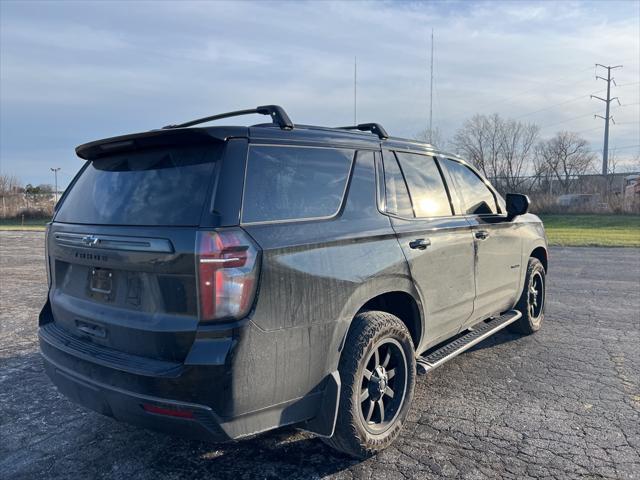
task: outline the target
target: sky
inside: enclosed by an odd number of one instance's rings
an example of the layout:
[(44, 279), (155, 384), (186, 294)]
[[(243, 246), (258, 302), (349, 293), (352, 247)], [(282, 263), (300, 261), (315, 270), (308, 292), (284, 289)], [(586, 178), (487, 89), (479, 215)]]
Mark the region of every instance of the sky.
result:
[[(629, 162), (640, 153), (640, 1), (562, 2), (459, 2), (451, 1), (427, 2), (221, 2), (16, 1), (0, 0), (0, 172), (17, 176), (26, 184), (54, 183), (50, 167), (60, 167), (59, 184), (62, 189), (83, 164), (73, 151), (77, 145), (101, 138), (147, 130), (216, 113), (268, 104), (281, 104), (295, 123), (334, 126), (353, 123), (354, 60), (357, 56), (357, 122), (380, 122), (394, 136), (413, 137), (428, 126), (430, 33), (435, 32), (433, 124), (446, 140), (472, 115), (498, 113), (504, 117), (539, 124), (543, 138), (562, 130), (579, 132), (596, 152), (603, 147), (603, 120), (593, 118), (594, 114), (604, 115), (604, 103), (589, 98), (589, 94), (606, 95), (606, 83), (595, 79), (595, 63), (624, 66), (613, 72), (618, 86), (612, 86), (612, 96), (618, 96), (622, 105), (613, 102), (610, 147), (623, 162)], [(264, 122), (264, 117), (235, 120), (236, 125)]]

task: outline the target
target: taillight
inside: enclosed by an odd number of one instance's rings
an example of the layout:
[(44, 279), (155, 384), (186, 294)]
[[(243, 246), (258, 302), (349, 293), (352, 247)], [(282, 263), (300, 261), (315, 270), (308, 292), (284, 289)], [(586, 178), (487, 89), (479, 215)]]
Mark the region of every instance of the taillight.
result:
[(218, 319), (231, 318), (239, 319), (245, 316), (251, 309), (257, 285), (259, 264), (259, 250), (250, 237), (242, 230), (237, 228), (227, 230), (203, 231), (198, 232), (196, 242), (197, 253), (196, 257), (198, 278), (199, 314), (201, 321), (209, 321)]
[(182, 418), (193, 418), (193, 412), (189, 410), (185, 410), (173, 408), (166, 408), (151, 404), (146, 403), (142, 405), (143, 410), (153, 414)]

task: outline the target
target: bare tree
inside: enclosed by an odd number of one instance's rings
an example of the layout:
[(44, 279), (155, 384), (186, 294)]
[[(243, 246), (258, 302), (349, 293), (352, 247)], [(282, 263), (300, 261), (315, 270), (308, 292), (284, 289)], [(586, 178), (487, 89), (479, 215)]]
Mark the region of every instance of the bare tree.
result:
[(414, 139), (423, 142), (431, 143), (431, 144), (440, 148), (445, 148), (447, 143), (444, 139), (443, 135), (439, 128), (435, 127), (431, 133), (428, 128), (421, 131), (415, 135), (414, 134)]
[(539, 132), (539, 127), (534, 124), (528, 124), (509, 120), (501, 123), (500, 152), (501, 156), (500, 169), (500, 174), (504, 187), (508, 191), (515, 191), (526, 181), (524, 174), (532, 161), (534, 151)]
[(640, 171), (640, 152), (635, 154), (633, 157), (620, 157), (615, 148), (610, 150), (608, 158), (608, 173), (611, 175), (618, 173), (627, 173), (625, 172), (634, 173)]
[(16, 176), (7, 174), (0, 174), (0, 195), (7, 195), (13, 193), (17, 193), (21, 185), (19, 180)]
[(508, 119), (503, 119), (497, 114), (487, 115), (476, 115), (465, 122), (462, 128), (458, 130), (453, 140), (454, 147), (480, 170), (487, 177), (493, 180), (501, 190), (514, 190), (524, 182), (524, 174), (532, 162), (535, 143), (538, 137), (539, 128), (535, 125), (523, 123)]
[(495, 177), (498, 175), (497, 160), (499, 153), (499, 135), (498, 133), (500, 118), (496, 113), (490, 116), (480, 115), (476, 115), (465, 122), (462, 128), (458, 130), (453, 139), (453, 145), (459, 153), (463, 154), (465, 158), (476, 166), (486, 177)]
[(596, 155), (589, 150), (589, 143), (575, 133), (569, 132), (558, 132), (555, 136), (550, 139), (539, 142), (536, 148), (536, 160), (537, 170), (541, 171), (554, 178), (560, 185), (563, 191), (567, 192), (572, 181), (579, 175), (584, 175), (593, 168)]

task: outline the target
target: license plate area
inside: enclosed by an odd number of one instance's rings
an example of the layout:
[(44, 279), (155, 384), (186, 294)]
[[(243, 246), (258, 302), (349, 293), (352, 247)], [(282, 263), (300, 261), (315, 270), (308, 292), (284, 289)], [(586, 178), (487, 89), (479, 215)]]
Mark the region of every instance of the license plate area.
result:
[(90, 276), (90, 280), (89, 287), (91, 292), (100, 294), (105, 295), (111, 295), (113, 288), (113, 273), (110, 269), (96, 268), (91, 268)]

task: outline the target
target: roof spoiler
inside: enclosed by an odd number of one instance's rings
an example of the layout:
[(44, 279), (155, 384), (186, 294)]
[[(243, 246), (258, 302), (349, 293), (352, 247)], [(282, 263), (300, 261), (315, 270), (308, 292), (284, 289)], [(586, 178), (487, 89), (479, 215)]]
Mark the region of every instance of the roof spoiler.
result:
[[(219, 142), (226, 139), (215, 136), (204, 130), (198, 129), (186, 129), (182, 130), (157, 130), (108, 138), (86, 143), (75, 148), (77, 155), (81, 158), (87, 160), (94, 160), (121, 152), (164, 147), (176, 145), (190, 145), (207, 144)], [(246, 132), (246, 128), (240, 128), (239, 130)], [(233, 132), (220, 132), (227, 135)]]

